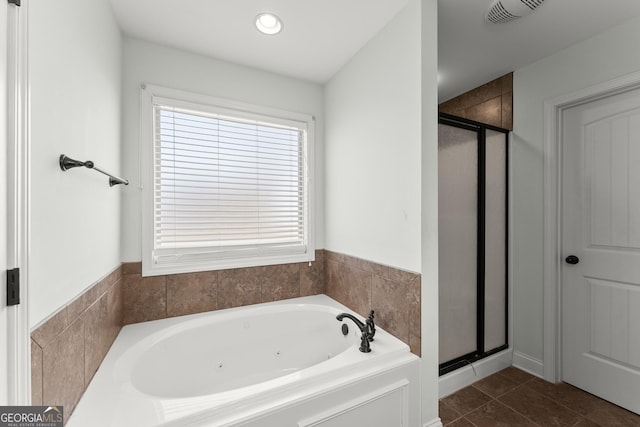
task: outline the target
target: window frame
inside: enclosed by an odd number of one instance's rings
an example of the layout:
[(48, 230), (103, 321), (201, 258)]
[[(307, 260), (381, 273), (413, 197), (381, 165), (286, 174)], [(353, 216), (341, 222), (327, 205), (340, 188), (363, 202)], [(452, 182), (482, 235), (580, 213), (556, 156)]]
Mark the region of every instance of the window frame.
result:
[[(140, 155), (142, 270), (142, 276), (152, 276), (224, 269), (315, 261), (314, 216), (314, 149), (315, 119), (312, 115), (294, 112), (174, 89), (148, 84), (142, 84), (140, 92), (140, 140), (139, 149)], [(159, 262), (155, 261), (154, 187), (154, 176), (155, 172), (154, 155), (155, 134), (154, 129), (155, 118), (154, 107), (158, 104), (210, 113), (223, 114), (244, 119), (257, 119), (268, 122), (270, 118), (274, 124), (292, 124), (304, 131), (306, 137), (303, 144), (304, 190), (304, 236), (306, 251), (296, 251), (286, 254), (274, 254), (264, 253), (248, 257), (228, 256), (207, 257), (203, 256), (179, 257), (173, 262), (166, 261)]]

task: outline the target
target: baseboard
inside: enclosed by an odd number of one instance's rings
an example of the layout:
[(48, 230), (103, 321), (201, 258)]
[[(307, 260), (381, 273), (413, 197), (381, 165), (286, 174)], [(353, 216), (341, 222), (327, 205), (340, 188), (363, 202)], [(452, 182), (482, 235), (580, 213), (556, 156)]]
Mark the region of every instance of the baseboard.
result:
[(470, 385), (475, 382), (491, 375), (503, 369), (512, 365), (512, 350), (508, 349), (474, 363), (444, 375), (439, 378), (439, 399), (454, 393), (459, 390)]
[(423, 424), (423, 427), (443, 427), (443, 425), (440, 419), (441, 418), (437, 418), (433, 420)]
[(544, 378), (544, 366), (543, 362), (537, 359), (514, 350), (513, 355), (513, 366), (532, 374), (540, 378)]

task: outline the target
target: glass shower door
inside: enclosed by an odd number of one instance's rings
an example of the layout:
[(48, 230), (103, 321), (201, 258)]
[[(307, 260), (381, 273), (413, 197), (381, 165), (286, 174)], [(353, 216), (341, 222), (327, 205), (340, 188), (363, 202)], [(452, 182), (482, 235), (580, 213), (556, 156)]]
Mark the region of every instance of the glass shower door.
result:
[(507, 195), (508, 191), (507, 171), (508, 131), (459, 118), (441, 114), (439, 128), (439, 355), (441, 375), (507, 348)]

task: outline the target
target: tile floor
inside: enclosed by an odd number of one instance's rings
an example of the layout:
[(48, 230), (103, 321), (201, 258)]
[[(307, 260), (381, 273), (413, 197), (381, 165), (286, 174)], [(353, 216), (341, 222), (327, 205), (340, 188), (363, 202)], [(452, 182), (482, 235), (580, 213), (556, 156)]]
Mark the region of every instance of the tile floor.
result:
[(640, 416), (605, 401), (565, 383), (557, 384), (549, 383), (516, 368), (510, 367), (440, 400), (439, 411), (443, 425), (447, 427), (549, 427), (553, 426), (568, 427), (640, 427)]

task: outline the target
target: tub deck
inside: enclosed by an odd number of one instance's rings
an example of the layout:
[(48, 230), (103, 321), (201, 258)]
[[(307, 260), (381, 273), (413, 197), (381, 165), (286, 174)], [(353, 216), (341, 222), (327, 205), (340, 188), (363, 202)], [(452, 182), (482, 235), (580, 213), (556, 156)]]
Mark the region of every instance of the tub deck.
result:
[[(251, 425), (252, 421), (275, 415), (285, 427), (287, 408), (303, 408), (305, 403), (317, 398), (331, 403), (341, 389), (350, 397), (349, 388), (369, 390), (368, 381), (374, 386), (395, 385), (391, 390), (407, 390), (412, 381), (380, 380), (395, 370), (411, 372), (417, 384), (418, 358), (410, 352), (408, 346), (378, 327), (371, 353), (359, 352), (359, 331), (351, 321), (343, 321), (351, 328), (347, 336), (342, 336), (341, 323), (334, 318), (340, 312), (355, 313), (323, 294), (288, 300), (128, 325), (123, 328), (69, 420), (68, 427), (147, 426), (216, 426)], [(305, 411), (293, 417), (299, 419), (305, 415)], [(392, 392), (378, 388), (386, 395)], [(303, 425), (296, 421), (292, 426)]]

